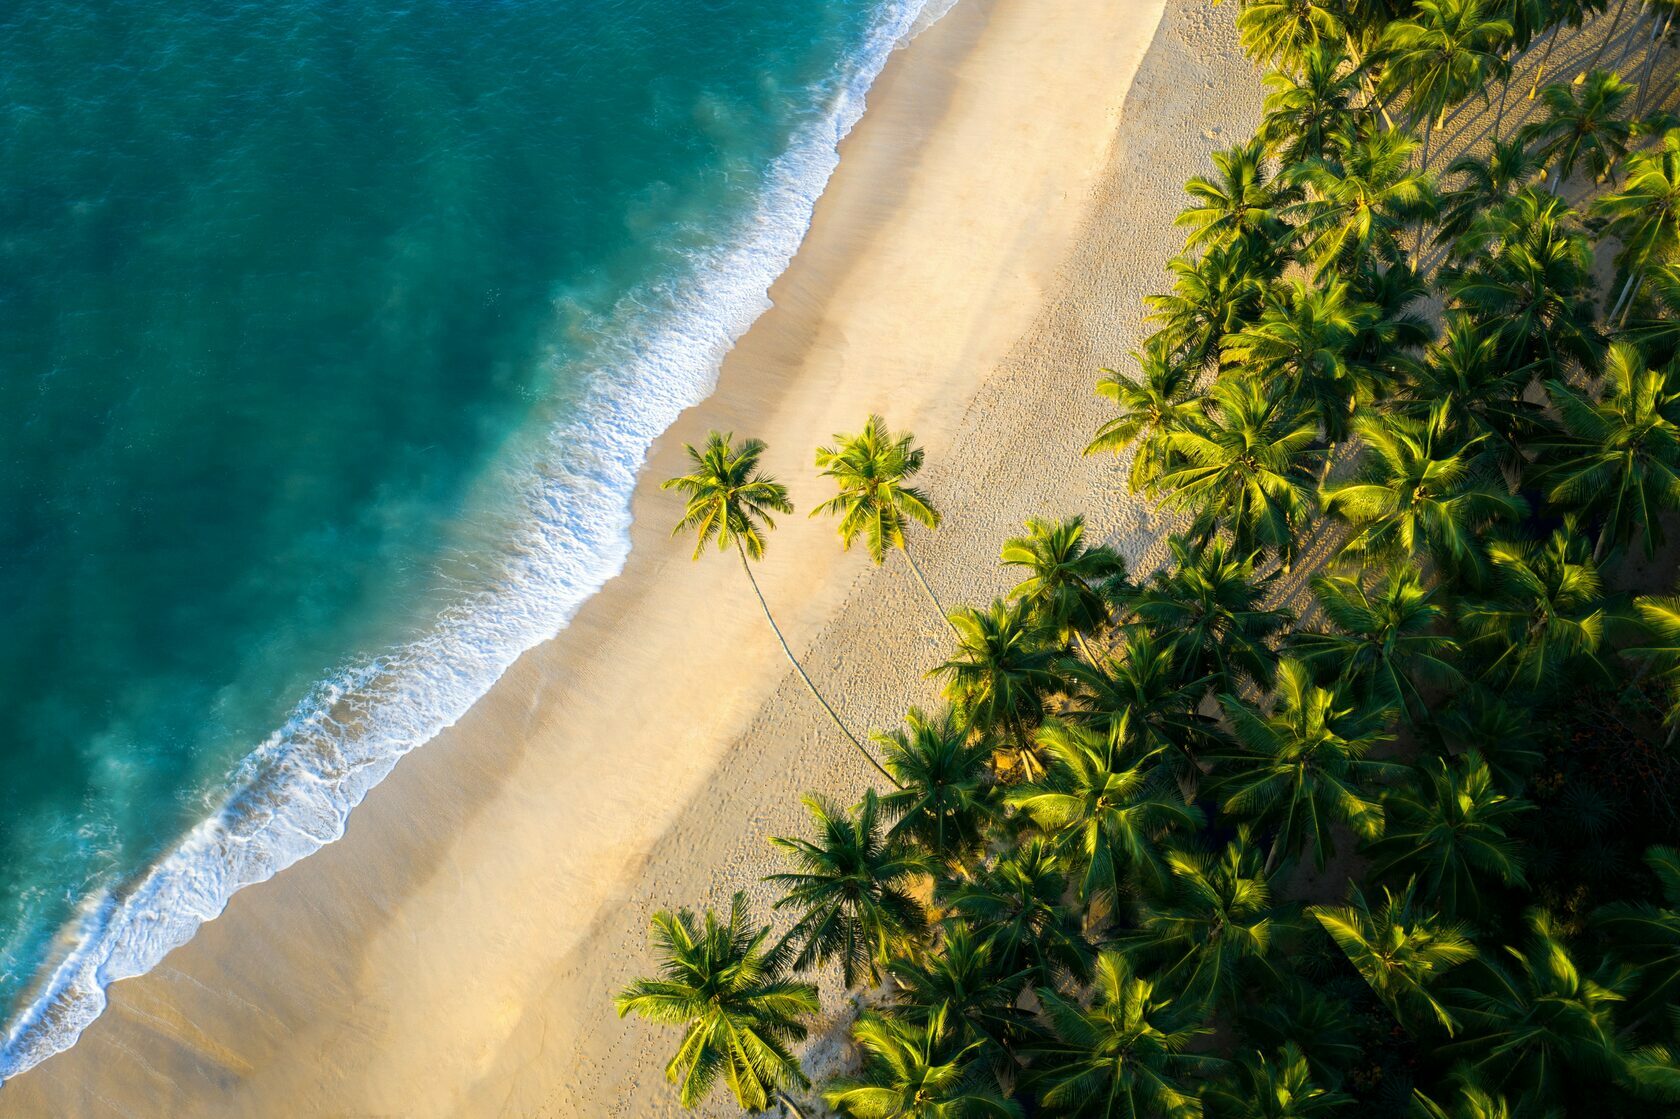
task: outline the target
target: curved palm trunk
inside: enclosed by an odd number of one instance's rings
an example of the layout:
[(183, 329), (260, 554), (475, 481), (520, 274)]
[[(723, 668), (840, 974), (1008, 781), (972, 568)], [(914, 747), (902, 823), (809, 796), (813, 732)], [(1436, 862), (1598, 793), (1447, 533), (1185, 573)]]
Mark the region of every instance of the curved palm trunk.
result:
[(777, 1097), (782, 1105), (797, 1119), (807, 1119), (806, 1113), (792, 1098), (788, 1093), (779, 1091)]
[(1643, 266), (1631, 273), (1617, 302), (1608, 313), (1607, 318), (1615, 318), (1621, 312), (1618, 326), (1625, 326), (1627, 315), (1631, 310), (1633, 294), (1637, 291), (1638, 284), (1642, 277)]
[(1633, 113), (1635, 119), (1641, 114), (1648, 95), (1655, 62), (1660, 53), (1673, 21), (1673, 13), (1669, 12), (1665, 19), (1653, 25), (1653, 36), (1648, 48), (1644, 71), (1640, 84)]
[(745, 572), (760, 603), (764, 614), (788, 659), (805, 685), (835, 724), (872, 766), (896, 788), (903, 788), (850, 730), (816, 687), (792, 651), (775, 620), (757, 583), (756, 578), (741, 546), (737, 543), (738, 554)]
[(1365, 68), (1364, 60), (1350, 31), (1346, 37), (1349, 54), (1366, 88), (1369, 99), (1376, 106), (1386, 125), (1391, 130), (1395, 127), (1395, 123), (1385, 105), (1378, 95), (1374, 84)]
[(949, 616), (938, 599), (913, 556), (906, 546), (900, 548), (921, 587), (941, 617), (955, 634), (960, 632), (950, 620)]

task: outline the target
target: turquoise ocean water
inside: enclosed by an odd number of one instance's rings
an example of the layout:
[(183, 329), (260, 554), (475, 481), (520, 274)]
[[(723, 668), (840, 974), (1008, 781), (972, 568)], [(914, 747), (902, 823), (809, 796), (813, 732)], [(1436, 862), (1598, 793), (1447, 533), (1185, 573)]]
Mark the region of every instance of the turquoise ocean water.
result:
[(223, 907), (229, 895), (338, 837), (348, 812), (403, 754), (458, 717), (521, 651), (553, 633), (624, 560), (630, 486), (648, 442), (711, 386), (724, 351), (766, 305), (765, 290), (791, 257), (867, 88), (893, 46), (932, 16), (919, 0), (413, 0), (402, 5), (304, 0), (211, 4), (188, 0), (15, 0), (0, 7), (0, 846), (0, 1077), (64, 1048), (102, 1008), (108, 982), (144, 971)]

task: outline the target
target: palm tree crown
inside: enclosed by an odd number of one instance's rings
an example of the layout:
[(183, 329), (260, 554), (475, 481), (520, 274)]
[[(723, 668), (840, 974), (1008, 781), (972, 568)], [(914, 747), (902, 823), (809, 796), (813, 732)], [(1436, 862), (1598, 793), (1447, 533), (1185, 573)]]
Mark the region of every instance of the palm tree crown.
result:
[(780, 978), (776, 955), (765, 950), (769, 927), (752, 929), (745, 894), (735, 893), (727, 921), (721, 921), (708, 909), (701, 924), (689, 910), (656, 913), (652, 919), (654, 944), (660, 959), (660, 978), (636, 980), (615, 999), (619, 1017), (634, 1013), (659, 1023), (685, 1026), (684, 1038), (665, 1073), (679, 1088), (682, 1105), (693, 1108), (706, 1098), (722, 1074), (741, 1107), (749, 1111), (764, 1110), (784, 1088), (809, 1086), (789, 1046), (807, 1036), (800, 1020), (818, 1013), (817, 987)]
[(758, 463), (766, 448), (762, 441), (749, 438), (736, 447), (732, 434), (713, 431), (702, 449), (685, 446), (695, 468), (691, 473), (664, 481), (662, 488), (679, 490), (688, 496), (684, 514), (672, 535), (694, 530), (698, 538), (694, 555), (697, 559), (707, 544), (715, 541), (720, 551), (736, 545), (754, 560), (763, 557), (766, 531), (775, 527), (772, 513), (792, 513), (786, 488), (758, 470)]

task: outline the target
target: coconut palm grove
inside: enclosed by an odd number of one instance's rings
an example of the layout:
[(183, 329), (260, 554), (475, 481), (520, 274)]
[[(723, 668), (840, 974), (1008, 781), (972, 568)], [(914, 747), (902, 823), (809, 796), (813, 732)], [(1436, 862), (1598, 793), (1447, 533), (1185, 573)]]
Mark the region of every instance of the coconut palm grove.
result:
[[(1086, 452), (1114, 457), (1115, 483), (1151, 498), (1176, 526), (1163, 567), (1135, 572), (1077, 518), (1030, 521), (1000, 552), (1020, 584), (1003, 600), (945, 611), (913, 570), (950, 632), (950, 651), (901, 727), (868, 734), (785, 651), (849, 748), (867, 755), (877, 782), (855, 804), (813, 789), (806, 834), (769, 838), (786, 857), (772, 912), (671, 909), (653, 920), (659, 973), (625, 987), (617, 1010), (646, 1018), (679, 1102), (874, 1119), (1412, 1116), (1481, 1119), (1680, 1114), (1680, 557), (1669, 540), (1680, 505), (1680, 142), (1670, 40), (1676, 0), (1249, 0), (1235, 12), (1243, 48), (1266, 73), (1263, 124), (1187, 184), (1186, 249), (1148, 302), (1156, 332), (1096, 389), (1115, 409)], [(916, 538), (940, 525), (913, 437), (874, 417), (815, 456), (836, 495), (819, 509), (877, 562), (915, 562)], [(716, 433), (672, 487), (689, 502), (679, 531), (737, 557), (750, 580), (788, 493), (759, 469), (762, 443)], [(809, 1072), (799, 1054), (819, 1015), (844, 1007), (841, 1071)], [(1474, 115), (1478, 133), (1446, 167), (1430, 155)], [(845, 988), (840, 1008), (819, 1001), (819, 983)]]

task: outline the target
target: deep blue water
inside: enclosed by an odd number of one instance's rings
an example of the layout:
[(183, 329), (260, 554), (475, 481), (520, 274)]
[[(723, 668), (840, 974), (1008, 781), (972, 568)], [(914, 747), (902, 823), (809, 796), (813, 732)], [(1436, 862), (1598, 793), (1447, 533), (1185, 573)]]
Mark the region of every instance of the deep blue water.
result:
[(63, 1046), (100, 1007), (105, 982), (147, 968), (236, 890), (337, 836), (345, 814), (400, 754), (458, 715), (519, 651), (552, 632), (622, 560), (629, 483), (649, 439), (708, 387), (721, 352), (762, 307), (764, 289), (792, 252), (861, 94), (920, 0), (618, 0), (202, 3), (191, 0), (15, 0), (0, 7), (0, 808), (0, 1008), (10, 1024), (0, 1075)]

